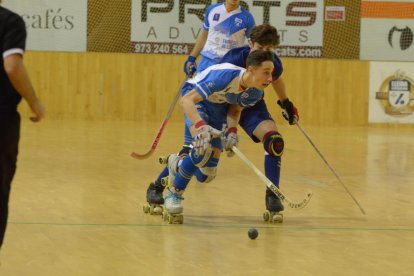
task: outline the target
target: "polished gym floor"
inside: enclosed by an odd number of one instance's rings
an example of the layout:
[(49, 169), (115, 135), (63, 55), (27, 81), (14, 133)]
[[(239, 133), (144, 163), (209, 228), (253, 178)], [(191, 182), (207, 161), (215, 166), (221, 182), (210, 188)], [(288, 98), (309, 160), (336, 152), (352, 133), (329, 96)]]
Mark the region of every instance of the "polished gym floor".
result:
[[(314, 194), (308, 205), (302, 210), (285, 209), (283, 224), (266, 224), (263, 220), (265, 184), (237, 156), (230, 158), (222, 156), (217, 177), (212, 183), (201, 184), (193, 180), (184, 194), (184, 225), (171, 225), (162, 221), (161, 217), (144, 214), (142, 210), (147, 186), (163, 168), (157, 161), (158, 156), (178, 151), (181, 146), (182, 123), (169, 123), (154, 155), (145, 160), (134, 160), (128, 155), (133, 151), (144, 152), (149, 149), (160, 123), (71, 121), (46, 120), (36, 125), (23, 118), (18, 168), (12, 187), (9, 221), (5, 243), (0, 254), (0, 276), (53, 275), (237, 275), (413, 275), (414, 264), (414, 128), (405, 126), (335, 127), (322, 127), (302, 126), (349, 190), (367, 213), (362, 212), (296, 126), (281, 125), (280, 130), (286, 142), (282, 165), (281, 190), (293, 201), (301, 201), (310, 189)], [(263, 151), (261, 144), (254, 144), (244, 133), (240, 132), (240, 150), (262, 171)], [(246, 234), (251, 227), (260, 231), (257, 240), (250, 240)]]

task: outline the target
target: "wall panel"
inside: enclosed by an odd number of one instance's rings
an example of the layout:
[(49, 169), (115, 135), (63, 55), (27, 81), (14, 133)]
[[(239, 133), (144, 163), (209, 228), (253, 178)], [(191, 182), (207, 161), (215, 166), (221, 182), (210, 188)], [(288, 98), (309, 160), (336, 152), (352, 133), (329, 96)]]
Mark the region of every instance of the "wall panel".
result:
[[(47, 107), (48, 117), (55, 119), (77, 119), (94, 120), (111, 119), (115, 120), (162, 121), (175, 94), (184, 77), (181, 69), (186, 56), (168, 55), (148, 55), (113, 53), (73, 53), (29, 52), (25, 56), (25, 62), (37, 92)], [(282, 59), (285, 69), (284, 74), (289, 96), (299, 109), (302, 122), (314, 125), (367, 125), (369, 71), (368, 62), (352, 60), (302, 59), (286, 58)], [(282, 122), (279, 107), (269, 101), (276, 101), (275, 95), (271, 92), (266, 94), (266, 98), (269, 102), (269, 108), (279, 124)], [(181, 115), (178, 107), (173, 115), (173, 120), (181, 120)], [(21, 104), (23, 115), (28, 116), (27, 106)]]

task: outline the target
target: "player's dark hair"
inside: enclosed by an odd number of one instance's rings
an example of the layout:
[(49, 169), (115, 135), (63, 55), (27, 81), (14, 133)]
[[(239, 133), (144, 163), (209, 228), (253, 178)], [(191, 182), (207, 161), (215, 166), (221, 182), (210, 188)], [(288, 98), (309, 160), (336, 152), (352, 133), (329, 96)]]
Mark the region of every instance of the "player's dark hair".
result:
[(268, 61), (274, 62), (274, 57), (273, 52), (269, 51), (261, 50), (256, 50), (251, 52), (250, 53), (246, 60), (246, 68), (250, 67), (248, 66), (259, 67), (263, 62)]
[(269, 24), (261, 24), (263, 25), (258, 25), (253, 28), (250, 35), (250, 41), (258, 43), (263, 46), (271, 45), (275, 47), (279, 45), (280, 41), (280, 37), (276, 28)]

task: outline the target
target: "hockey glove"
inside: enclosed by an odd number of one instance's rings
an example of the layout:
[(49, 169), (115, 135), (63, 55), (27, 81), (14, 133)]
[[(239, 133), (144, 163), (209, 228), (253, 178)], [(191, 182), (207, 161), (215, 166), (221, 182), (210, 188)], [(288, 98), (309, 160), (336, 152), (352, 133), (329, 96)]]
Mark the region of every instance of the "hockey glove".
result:
[(294, 123), (299, 120), (299, 116), (297, 108), (295, 107), (291, 101), (287, 98), (286, 99), (282, 101), (280, 100), (277, 101), (277, 103), (281, 108), (285, 110), (286, 111), (282, 113), (283, 117), (289, 122), (290, 125), (296, 124)]
[(196, 62), (196, 58), (192, 56), (188, 56), (188, 58), (184, 64), (184, 72), (190, 79), (193, 76), (196, 71), (197, 67)]
[(238, 142), (237, 128), (233, 127), (231, 128), (229, 128), (226, 133), (224, 139), (224, 148), (227, 153), (227, 156), (230, 157), (234, 156), (234, 152), (232, 150), (233, 146), (236, 146), (237, 148)]
[(199, 122), (195, 124), (196, 132), (196, 133), (193, 140), (193, 146), (196, 154), (199, 156), (203, 155), (211, 145), (211, 140), (216, 137), (220, 137), (221, 133), (222, 132), (208, 125), (203, 121), (199, 121)]

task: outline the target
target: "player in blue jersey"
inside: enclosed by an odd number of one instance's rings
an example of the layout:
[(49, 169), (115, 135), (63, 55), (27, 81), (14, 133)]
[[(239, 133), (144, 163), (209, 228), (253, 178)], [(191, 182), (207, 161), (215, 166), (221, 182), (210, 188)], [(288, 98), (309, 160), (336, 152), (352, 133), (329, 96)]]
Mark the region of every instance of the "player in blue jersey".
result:
[[(249, 38), (251, 30), (255, 24), (254, 19), (250, 12), (240, 6), (240, 0), (227, 0), (223, 3), (219, 3), (208, 6), (204, 17), (204, 21), (201, 32), (196, 41), (194, 47), (184, 65), (184, 71), (190, 78), (196, 71), (200, 72), (212, 65), (219, 63), (224, 55), (231, 49), (243, 46), (247, 43), (246, 38)], [(201, 58), (198, 67), (196, 65), (196, 59), (201, 53)]]
[[(240, 119), (240, 125), (255, 143), (262, 142), (265, 150), (264, 164), (266, 177), (279, 188), (281, 158), (284, 147), (284, 142), (283, 138), (277, 129), (276, 125), (267, 108), (264, 98), (254, 106), (243, 110)], [(246, 67), (246, 59), (250, 52), (259, 49), (271, 51), (279, 45), (279, 36), (276, 28), (268, 24), (263, 24), (256, 27), (252, 30), (249, 45), (237, 48), (231, 50), (223, 57), (222, 62), (227, 62), (242, 67)], [(282, 77), (283, 69), (282, 63), (279, 57), (273, 52), (274, 60), (274, 70), (272, 74), (272, 86), (279, 99), (277, 103), (285, 110), (288, 115), (289, 124), (294, 124), (294, 119), (299, 120), (298, 110), (288, 98), (286, 92), (285, 84)], [(271, 222), (283, 222), (283, 216), (281, 213), (284, 208), (279, 198), (268, 188), (265, 195), (266, 209), (264, 216), (265, 220)], [(210, 182), (215, 176), (201, 169), (195, 173), (198, 181), (203, 182)], [(186, 133), (184, 141), (184, 146), (181, 153), (189, 152), (191, 145), (191, 136)]]
[[(281, 156), (283, 152), (284, 142), (282, 137), (278, 131), (274, 122), (267, 109), (265, 102), (262, 99), (258, 104), (253, 107), (243, 110), (241, 117), (240, 124), (243, 128), (255, 142), (263, 142), (265, 149), (265, 175), (277, 186), (279, 186)], [(279, 44), (279, 35), (274, 27), (267, 24), (263, 24), (255, 27), (252, 31), (249, 46), (242, 47), (231, 50), (223, 57), (223, 61), (231, 63), (241, 67), (245, 67), (246, 58), (250, 52), (257, 49), (272, 50)], [(285, 85), (282, 77), (283, 67), (278, 55), (274, 54), (274, 66), (272, 86), (277, 94), (279, 99), (278, 104), (285, 109), (289, 117), (289, 124), (294, 124), (294, 118), (299, 119), (297, 110), (287, 97), (286, 92)], [(266, 209), (265, 218), (271, 222), (280, 222), (283, 218), (280, 213), (284, 208), (279, 199), (270, 190), (266, 190)], [(164, 189), (160, 180), (168, 174), (163, 171), (155, 182), (150, 185), (147, 194), (147, 200), (154, 203), (163, 204), (162, 193)], [(203, 182), (210, 182), (215, 176), (215, 174), (209, 174), (201, 169), (195, 173), (198, 181)], [(179, 154), (186, 155), (191, 149), (191, 136), (186, 136), (184, 146)]]
[[(184, 72), (189, 77), (193, 76), (196, 71), (201, 72), (209, 66), (220, 63), (221, 59), (229, 50), (246, 44), (251, 31), (255, 24), (253, 16), (246, 10), (240, 6), (240, 0), (227, 0), (223, 3), (219, 3), (208, 6), (205, 13), (203, 27), (197, 39), (194, 47), (184, 65)], [(148, 203), (144, 207), (144, 211), (157, 214), (162, 210), (157, 207), (165, 202), (162, 196), (164, 188), (160, 183), (162, 178), (168, 176), (168, 170), (165, 168), (156, 181), (150, 184), (147, 190), (147, 199)], [(185, 134), (191, 141), (191, 135), (186, 127)], [(196, 58), (201, 54), (198, 67), (196, 65)]]
[[(240, 119), (240, 125), (255, 143), (262, 142), (265, 150), (264, 164), (266, 177), (279, 188), (280, 171), (281, 167), (281, 157), (283, 153), (284, 145), (284, 141), (276, 126), (276, 125), (267, 108), (264, 98), (253, 107), (243, 110)], [(250, 52), (257, 49), (272, 50), (279, 44), (279, 36), (276, 29), (272, 25), (264, 24), (253, 28), (249, 45), (231, 50), (224, 56), (222, 62), (228, 62), (244, 68), (246, 59)], [(272, 80), (272, 86), (279, 99), (276, 103), (287, 112), (289, 124), (293, 125), (295, 121), (300, 119), (296, 108), (287, 96), (284, 81), (282, 77), (283, 69), (282, 62), (274, 52), (274, 68)], [(265, 198), (266, 206), (266, 210), (264, 214), (264, 220), (271, 222), (283, 222), (283, 216), (280, 212), (285, 210), (280, 200), (271, 190), (267, 188)]]
[(183, 88), (183, 95), (180, 101), (185, 117), (186, 125), (190, 130), (193, 140), (193, 147), (188, 155), (182, 158), (177, 154), (173, 154), (168, 157), (169, 185), (165, 198), (165, 206), (164, 217), (169, 219), (169, 223), (182, 223), (183, 218), (181, 214), (183, 210), (181, 203), (184, 190), (198, 168), (203, 168), (208, 174), (215, 174), (222, 149), (221, 130), (224, 123), (228, 126), (224, 135), (224, 149), (229, 152), (233, 146), (237, 144), (237, 127), (242, 109), (253, 106), (263, 98), (263, 90), (272, 82), (273, 63), (274, 57), (270, 51), (257, 50), (252, 52), (247, 56), (246, 65), (247, 69), (226, 63), (211, 66), (186, 83)]

